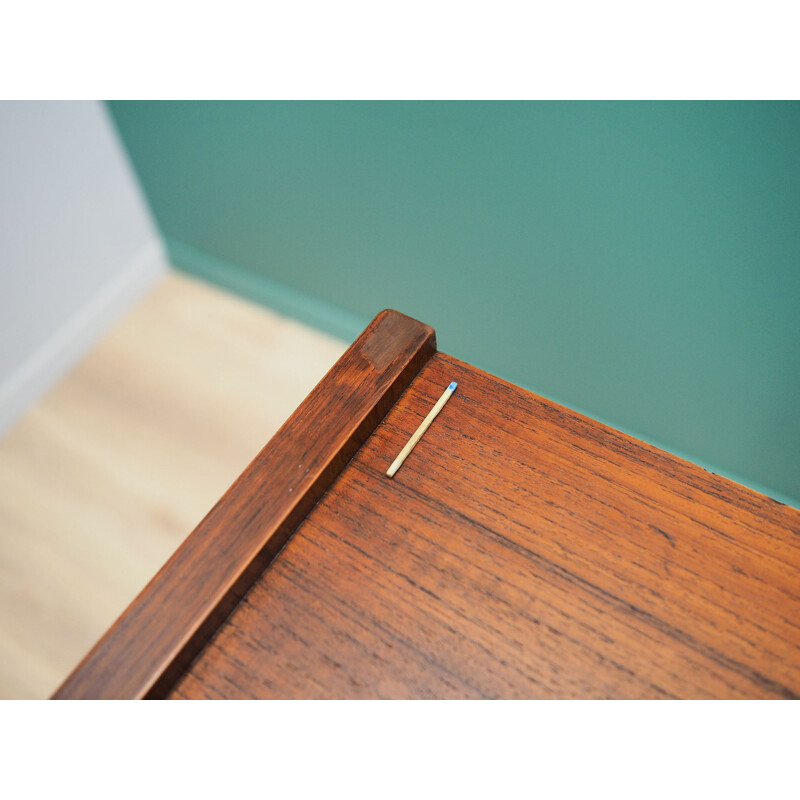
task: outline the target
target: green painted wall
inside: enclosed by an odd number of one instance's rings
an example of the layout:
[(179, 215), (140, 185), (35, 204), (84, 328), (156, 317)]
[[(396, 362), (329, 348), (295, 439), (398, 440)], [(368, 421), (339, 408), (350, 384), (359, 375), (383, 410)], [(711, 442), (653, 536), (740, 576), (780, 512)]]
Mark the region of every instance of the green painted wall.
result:
[(395, 307), (435, 326), (442, 350), (797, 506), (800, 495), (800, 103), (111, 103), (109, 104), (171, 252), (178, 265), (343, 336), (353, 337), (369, 317), (384, 307)]

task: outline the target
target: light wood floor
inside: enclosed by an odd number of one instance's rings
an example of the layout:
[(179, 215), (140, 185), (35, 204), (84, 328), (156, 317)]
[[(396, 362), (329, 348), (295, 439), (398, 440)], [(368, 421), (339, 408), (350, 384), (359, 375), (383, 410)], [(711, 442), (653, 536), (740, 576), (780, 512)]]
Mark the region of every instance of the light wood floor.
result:
[(191, 530), (345, 349), (344, 343), (183, 275), (170, 274), (94, 348), (92, 352), (0, 441), (0, 697), (48, 697)]

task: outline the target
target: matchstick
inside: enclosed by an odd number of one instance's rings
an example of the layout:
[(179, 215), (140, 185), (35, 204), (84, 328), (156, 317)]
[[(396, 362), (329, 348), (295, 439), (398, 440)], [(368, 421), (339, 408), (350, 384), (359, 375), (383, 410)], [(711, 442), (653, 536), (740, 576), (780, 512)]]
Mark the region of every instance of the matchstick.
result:
[(397, 471), (438, 414), (452, 395), (458, 384), (454, 381), (447, 387), (442, 395), (411, 437), (387, 471), (386, 475), (391, 478)]

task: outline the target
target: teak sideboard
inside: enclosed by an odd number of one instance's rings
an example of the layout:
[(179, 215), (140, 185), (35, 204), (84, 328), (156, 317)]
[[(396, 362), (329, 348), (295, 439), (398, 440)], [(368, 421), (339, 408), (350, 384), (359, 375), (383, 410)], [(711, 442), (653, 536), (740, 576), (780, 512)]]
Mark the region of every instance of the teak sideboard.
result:
[[(383, 311), (365, 330), (62, 685), (55, 698), (794, 698), (800, 695), (800, 512), (436, 351), (434, 330), (395, 311)], [(385, 471), (450, 382), (457, 381), (458, 389), (393, 478)]]

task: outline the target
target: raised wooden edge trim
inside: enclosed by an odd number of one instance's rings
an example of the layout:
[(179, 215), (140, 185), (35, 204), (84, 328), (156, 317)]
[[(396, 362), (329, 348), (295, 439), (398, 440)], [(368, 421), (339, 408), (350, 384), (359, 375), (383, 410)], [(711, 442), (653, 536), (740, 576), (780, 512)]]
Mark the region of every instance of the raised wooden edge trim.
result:
[(54, 694), (54, 699), (123, 699), (163, 697), (284, 544), (424, 365), (437, 350), (433, 328), (390, 309), (379, 314), (314, 389), (259, 454)]

